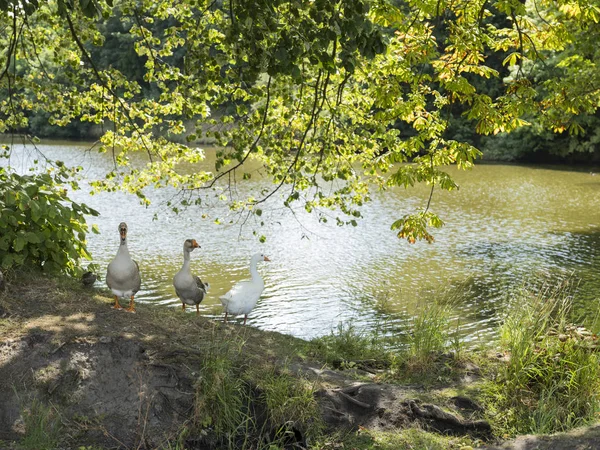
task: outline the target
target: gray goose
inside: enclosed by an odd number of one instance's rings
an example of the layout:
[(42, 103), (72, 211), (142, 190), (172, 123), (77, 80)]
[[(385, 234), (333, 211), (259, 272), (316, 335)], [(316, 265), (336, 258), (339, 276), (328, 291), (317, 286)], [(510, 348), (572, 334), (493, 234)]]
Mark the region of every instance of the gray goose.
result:
[(134, 299), (135, 294), (140, 290), (141, 282), (138, 263), (131, 258), (127, 245), (127, 223), (121, 222), (118, 227), (120, 238), (120, 245), (115, 257), (109, 264), (107, 269), (106, 282), (115, 297), (114, 309), (122, 309), (119, 303), (119, 298), (130, 297), (130, 302), (129, 307), (124, 310), (130, 312), (135, 312)]
[(183, 247), (183, 252), (184, 260), (183, 265), (179, 272), (173, 277), (173, 286), (175, 287), (176, 293), (182, 302), (182, 308), (185, 312), (186, 305), (196, 306), (196, 314), (199, 315), (199, 305), (204, 298), (209, 288), (209, 284), (202, 282), (200, 278), (192, 274), (190, 266), (190, 253), (196, 248), (200, 247), (195, 239), (185, 239)]

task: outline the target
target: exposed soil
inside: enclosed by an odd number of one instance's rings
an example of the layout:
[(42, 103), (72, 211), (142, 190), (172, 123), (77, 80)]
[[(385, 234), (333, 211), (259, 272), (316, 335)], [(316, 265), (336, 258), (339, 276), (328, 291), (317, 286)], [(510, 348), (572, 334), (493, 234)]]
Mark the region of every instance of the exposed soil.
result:
[[(25, 431), (23, 412), (36, 400), (59, 410), (66, 433), (62, 441), (74, 443), (72, 448), (87, 445), (105, 448), (140, 449), (158, 448), (177, 437), (184, 423), (193, 420), (196, 383), (207, 351), (216, 343), (242, 339), (245, 364), (254, 365), (285, 366), (297, 375), (314, 380), (318, 387), (316, 395), (325, 423), (333, 428), (356, 429), (360, 427), (389, 431), (417, 425), (429, 430), (446, 434), (469, 435), (485, 440), (492, 437), (490, 425), (482, 419), (481, 407), (467, 397), (456, 397), (442, 404), (422, 401), (424, 388), (417, 386), (401, 386), (379, 383), (368, 372), (360, 373), (364, 382), (345, 372), (325, 369), (321, 363), (303, 357), (304, 342), (289, 336), (262, 331), (236, 324), (227, 325), (173, 309), (139, 305), (136, 314), (111, 309), (112, 301), (101, 292), (38, 276), (25, 280), (9, 280), (0, 297), (0, 441), (17, 442)], [(507, 447), (487, 447), (491, 449), (519, 448), (526, 449), (600, 448), (600, 445), (588, 447), (544, 446), (546, 440), (524, 438)], [(597, 445), (600, 432), (593, 428), (576, 437), (582, 445)], [(199, 436), (189, 436), (189, 448), (212, 448)], [(567, 442), (554, 437), (552, 443)]]

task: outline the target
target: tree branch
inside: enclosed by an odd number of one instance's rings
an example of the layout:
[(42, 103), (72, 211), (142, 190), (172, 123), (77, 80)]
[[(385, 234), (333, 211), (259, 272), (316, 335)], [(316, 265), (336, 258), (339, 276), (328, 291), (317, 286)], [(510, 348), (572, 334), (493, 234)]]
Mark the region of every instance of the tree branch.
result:
[(219, 179), (228, 174), (234, 171), (245, 163), (245, 162), (255, 148), (262, 137), (264, 130), (268, 113), (269, 106), (270, 102), (270, 89), (272, 77), (270, 75), (269, 77), (266, 90), (267, 90), (267, 95), (265, 107), (261, 123), (261, 127), (258, 135), (242, 159), (234, 166), (214, 177), (212, 181), (207, 185), (202, 188), (207, 189), (212, 187)]
[(260, 204), (266, 201), (280, 189), (286, 181), (291, 171), (295, 166), (299, 159), (307, 136), (314, 122), (316, 117), (320, 86), (320, 79), (322, 75), (322, 71), (320, 69), (315, 85), (315, 95), (313, 104), (311, 117), (302, 137), (295, 156), (292, 162), (288, 167), (281, 181), (273, 191), (261, 199), (250, 203), (252, 205)]
[[(128, 112), (128, 109), (122, 100), (105, 81), (100, 74), (98, 69), (91, 58), (91, 57), (85, 49), (75, 30), (72, 20), (69, 14), (65, 13), (70, 32), (76, 44), (84, 57), (90, 65), (96, 77), (102, 86), (112, 95), (115, 100), (117, 100), (123, 109)], [(128, 120), (140, 137), (142, 145), (146, 150), (152, 164), (153, 161), (152, 153), (144, 141), (143, 137), (137, 125), (130, 116), (126, 114)]]

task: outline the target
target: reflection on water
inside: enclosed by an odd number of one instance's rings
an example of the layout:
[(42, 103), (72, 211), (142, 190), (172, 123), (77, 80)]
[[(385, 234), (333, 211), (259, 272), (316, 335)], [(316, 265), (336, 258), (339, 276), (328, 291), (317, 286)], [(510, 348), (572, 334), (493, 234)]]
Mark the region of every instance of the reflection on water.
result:
[[(260, 250), (273, 260), (258, 266), (266, 285), (264, 295), (248, 319), (249, 325), (308, 338), (328, 333), (340, 322), (350, 322), (359, 327), (383, 321), (393, 324), (418, 304), (453, 292), (461, 298), (454, 310), (467, 340), (485, 339), (493, 332), (508, 292), (541, 275), (557, 278), (572, 274), (581, 281), (575, 298), (581, 315), (595, 315), (600, 301), (598, 273), (600, 269), (600, 179), (589, 172), (562, 167), (532, 167), (505, 165), (480, 165), (470, 172), (450, 171), (462, 188), (456, 193), (437, 192), (431, 206), (446, 222), (445, 228), (435, 231), (436, 243), (411, 245), (397, 239), (389, 227), (395, 219), (425, 204), (428, 193), (426, 187), (375, 194), (372, 201), (363, 208), (364, 217), (356, 228), (317, 223), (317, 218), (298, 210), (295, 216), (282, 208), (276, 197), (265, 209), (261, 232), (268, 240), (262, 245), (252, 233), (258, 224), (249, 222), (242, 228), (240, 218), (217, 206), (192, 207), (176, 215), (165, 204), (176, 193), (169, 188), (148, 193), (154, 204), (148, 208), (139, 205), (137, 197), (120, 193), (106, 193), (90, 196), (86, 187), (71, 196), (102, 212), (95, 220), (102, 234), (89, 236), (89, 247), (97, 264), (104, 269), (118, 248), (117, 224), (123, 220), (129, 224), (129, 249), (141, 266), (143, 284), (137, 300), (169, 306), (179, 306), (171, 282), (182, 263), (182, 242), (187, 238), (196, 238), (202, 247), (192, 254), (192, 269), (212, 285), (208, 297), (201, 306), (203, 315), (216, 316), (222, 312), (218, 298), (236, 282), (248, 278), (249, 255)], [(84, 176), (90, 179), (101, 176), (112, 166), (112, 156), (84, 150), (90, 145), (57, 142), (39, 147), (46, 157), (85, 167)], [(27, 158), (37, 157), (31, 146), (15, 145), (11, 164), (19, 170), (27, 170)], [(240, 194), (261, 190), (267, 182), (256, 176), (235, 186)], [(214, 160), (214, 151), (206, 149), (206, 169)], [(212, 223), (216, 217), (224, 219), (225, 226)]]

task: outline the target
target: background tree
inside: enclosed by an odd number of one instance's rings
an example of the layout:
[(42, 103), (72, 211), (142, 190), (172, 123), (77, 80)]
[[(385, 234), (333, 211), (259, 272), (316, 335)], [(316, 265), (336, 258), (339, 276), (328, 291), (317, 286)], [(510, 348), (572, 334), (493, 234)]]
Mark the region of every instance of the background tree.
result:
[[(324, 210), (335, 209), (338, 223), (354, 224), (372, 190), (424, 182), (432, 187), (453, 190), (458, 187), (443, 168), (450, 163), (468, 169), (480, 152), (472, 145), (480, 140), (465, 131), (471, 123), (477, 135), (506, 133), (528, 124), (530, 116), (544, 129), (581, 133), (578, 117), (596, 114), (597, 97), (594, 53), (590, 45), (597, 23), (597, 2), (539, 0), (528, 4), (515, 0), (460, 2), (433, 0), (391, 2), (383, 0), (347, 0), (205, 1), (179, 0), (143, 1), (59, 0), (42, 3), (24, 0), (0, 1), (0, 22), (6, 37), (0, 59), (0, 87), (4, 93), (0, 105), (0, 131), (27, 129), (31, 115), (43, 113), (51, 124), (65, 126), (76, 121), (102, 127), (100, 151), (114, 152), (115, 169), (93, 184), (96, 189), (133, 191), (146, 203), (145, 187), (173, 186), (180, 190), (180, 201), (200, 204), (207, 195), (221, 198), (242, 215), (262, 214), (261, 205), (278, 198), (289, 208), (301, 207), (327, 220)], [(430, 196), (421, 210), (400, 218), (391, 225), (402, 238), (434, 240), (427, 227), (443, 224), (430, 208)], [(238, 171), (244, 173), (247, 161), (258, 161), (273, 182), (272, 189), (237, 198), (228, 187)], [(220, 147), (214, 171), (182, 172), (181, 164), (194, 164), (203, 157), (194, 141), (212, 137)], [(542, 81), (532, 75), (558, 54), (560, 60)], [(142, 168), (131, 163), (131, 152), (143, 152), (148, 160)], [(176, 142), (175, 136), (187, 136), (187, 144)], [(463, 123), (461, 132), (451, 124)], [(119, 54), (111, 50), (118, 41)], [(513, 76), (504, 79), (510, 66)]]

